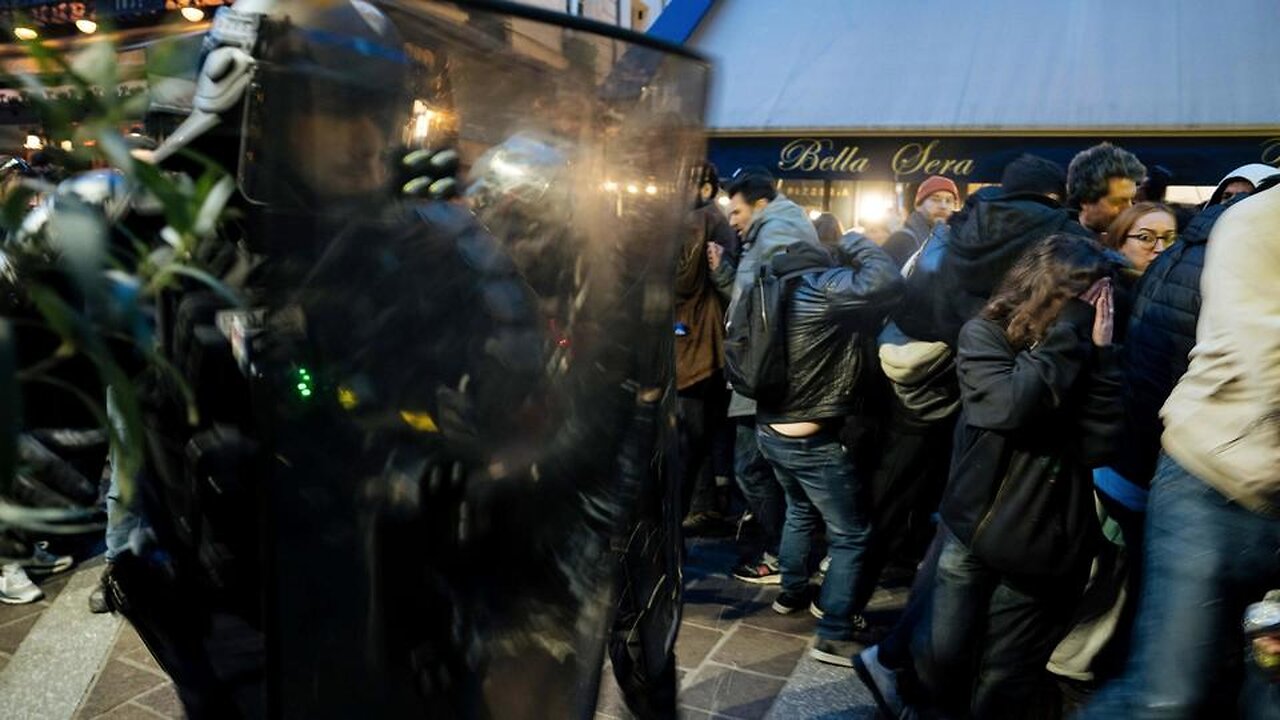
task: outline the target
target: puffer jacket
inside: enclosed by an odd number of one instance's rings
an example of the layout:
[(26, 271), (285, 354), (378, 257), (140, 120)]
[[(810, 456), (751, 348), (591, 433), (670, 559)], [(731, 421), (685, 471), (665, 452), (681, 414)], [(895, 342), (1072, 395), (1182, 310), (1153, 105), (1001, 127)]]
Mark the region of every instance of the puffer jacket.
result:
[[(895, 262), (869, 239), (854, 235), (841, 238), (840, 255), (846, 264), (808, 274), (797, 280), (786, 308), (787, 363), (789, 382), (785, 397), (776, 404), (757, 406), (757, 422), (774, 423), (803, 422), (845, 417), (856, 410), (856, 396), (866, 351), (865, 342), (874, 335), (902, 292), (902, 280)], [(828, 253), (824, 248), (802, 245), (774, 258), (773, 270), (779, 274), (827, 263), (818, 255)]]
[(933, 319), (911, 327), (903, 326), (903, 330), (916, 339), (945, 342), (954, 348), (961, 326), (979, 313), (1006, 274), (1028, 247), (1054, 233), (1065, 233), (1092, 238), (1088, 231), (1071, 218), (1068, 212), (1048, 197), (1032, 194), (1005, 195), (999, 188), (985, 188), (970, 196), (963, 209), (950, 218), (950, 240), (938, 272), (937, 290), (932, 299), (933, 306), (925, 316)]
[(910, 257), (918, 251), (932, 231), (932, 224), (928, 217), (921, 210), (915, 210), (907, 218), (902, 228), (892, 234), (884, 243), (883, 248), (900, 268), (905, 266)]
[(1136, 286), (1122, 357), (1124, 380), (1124, 417), (1126, 438), (1110, 467), (1138, 488), (1147, 488), (1154, 473), (1163, 430), (1158, 411), (1188, 367), (1188, 356), (1195, 343), (1196, 325), (1201, 303), (1200, 283), (1209, 231), (1219, 216), (1237, 201), (1234, 197), (1230, 203), (1211, 206), (1193, 219), (1180, 239), (1153, 262)]

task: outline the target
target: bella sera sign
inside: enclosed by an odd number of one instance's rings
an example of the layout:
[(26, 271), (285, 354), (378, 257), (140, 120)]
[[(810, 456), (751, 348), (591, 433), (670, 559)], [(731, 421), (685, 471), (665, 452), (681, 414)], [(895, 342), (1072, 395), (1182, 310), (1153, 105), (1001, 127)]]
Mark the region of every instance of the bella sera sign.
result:
[(1066, 166), (1077, 152), (1105, 140), (1130, 150), (1149, 166), (1161, 165), (1173, 172), (1176, 184), (1215, 185), (1227, 171), (1244, 164), (1258, 162), (1280, 165), (1280, 130), (1265, 136), (1116, 136), (1104, 137), (1056, 136), (945, 136), (856, 137), (810, 136), (712, 137), (709, 144), (709, 156), (725, 177), (743, 166), (762, 166), (784, 179), (833, 179), (917, 182), (930, 175), (946, 175), (966, 182), (997, 183), (1006, 164), (1024, 153), (1032, 153)]
[[(859, 174), (866, 172), (870, 166), (871, 157), (859, 157), (859, 145), (842, 144), (836, 151), (836, 142), (830, 139), (810, 138), (798, 138), (788, 143), (781, 149), (777, 163), (778, 170), (785, 172), (792, 171), (811, 172), (815, 170)], [(939, 157), (938, 150), (941, 141), (933, 140), (928, 142), (911, 142), (903, 144), (892, 155), (889, 164), (895, 179), (905, 179), (917, 174), (969, 176), (974, 170), (974, 161), (970, 158)]]

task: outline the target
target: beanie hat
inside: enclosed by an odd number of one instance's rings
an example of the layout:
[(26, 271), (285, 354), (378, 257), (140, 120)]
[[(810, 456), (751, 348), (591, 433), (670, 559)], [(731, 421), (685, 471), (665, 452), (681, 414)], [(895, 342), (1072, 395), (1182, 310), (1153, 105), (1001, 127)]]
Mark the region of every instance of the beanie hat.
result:
[(1023, 193), (1045, 195), (1056, 194), (1060, 198), (1066, 198), (1066, 173), (1060, 165), (1044, 158), (1024, 153), (1005, 167), (1001, 179), (1001, 185), (1005, 194), (1009, 195)]
[(918, 207), (924, 200), (934, 193), (943, 191), (951, 193), (958, 201), (960, 196), (957, 186), (953, 181), (945, 177), (939, 176), (931, 176), (920, 184), (915, 197), (915, 201), (914, 205)]

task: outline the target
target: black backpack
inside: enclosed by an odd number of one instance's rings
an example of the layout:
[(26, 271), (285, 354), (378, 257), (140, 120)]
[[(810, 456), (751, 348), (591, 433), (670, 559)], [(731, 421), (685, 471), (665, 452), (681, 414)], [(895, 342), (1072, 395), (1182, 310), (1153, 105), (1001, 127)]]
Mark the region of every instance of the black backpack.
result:
[(788, 385), (785, 321), (786, 304), (793, 288), (793, 281), (804, 275), (823, 270), (830, 266), (812, 265), (781, 273), (775, 272), (774, 262), (799, 245), (812, 245), (808, 243), (796, 243), (766, 262), (762, 262), (753, 285), (733, 305), (726, 323), (725, 352), (725, 374), (734, 390), (743, 396), (765, 403), (780, 401), (785, 395)]

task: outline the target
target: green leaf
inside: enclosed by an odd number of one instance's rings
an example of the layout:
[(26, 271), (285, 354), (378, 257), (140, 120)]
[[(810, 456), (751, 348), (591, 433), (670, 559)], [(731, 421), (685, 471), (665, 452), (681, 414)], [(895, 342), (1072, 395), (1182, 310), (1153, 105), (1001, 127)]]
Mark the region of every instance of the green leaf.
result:
[(175, 275), (191, 278), (205, 285), (220, 295), (235, 307), (243, 307), (243, 300), (236, 295), (229, 287), (205, 271), (190, 266), (174, 263), (161, 268), (153, 282), (161, 283), (170, 276)]

